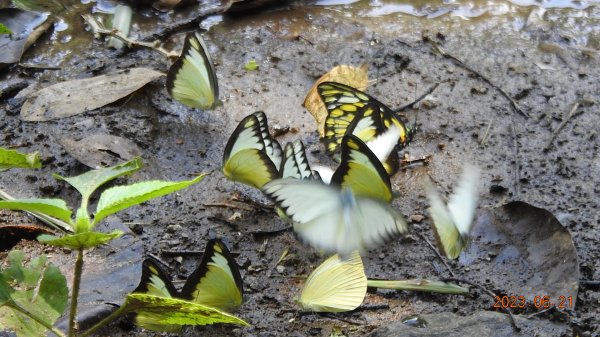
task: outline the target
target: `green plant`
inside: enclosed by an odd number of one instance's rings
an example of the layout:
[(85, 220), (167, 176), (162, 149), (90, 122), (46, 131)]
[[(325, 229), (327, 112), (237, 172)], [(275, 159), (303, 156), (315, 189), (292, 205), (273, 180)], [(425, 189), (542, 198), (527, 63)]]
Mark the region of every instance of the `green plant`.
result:
[[(117, 166), (89, 171), (74, 177), (53, 176), (58, 179), (65, 181), (76, 189), (81, 195), (81, 204), (77, 209), (73, 219), (73, 212), (62, 199), (16, 199), (0, 201), (0, 208), (35, 212), (57, 219), (67, 225), (69, 231), (62, 236), (42, 235), (38, 237), (38, 241), (51, 245), (73, 249), (77, 254), (72, 285), (69, 313), (69, 326), (66, 334), (52, 326), (65, 309), (68, 295), (66, 282), (56, 267), (46, 263), (45, 259), (41, 257), (31, 261), (28, 266), (22, 267), (23, 255), (18, 252), (11, 252), (9, 256), (9, 267), (0, 271), (0, 326), (9, 328), (21, 336), (44, 336), (48, 329), (58, 336), (77, 336), (76, 318), (78, 297), (84, 261), (83, 258), (85, 250), (108, 242), (124, 234), (117, 230), (110, 233), (105, 233), (94, 230), (95, 226), (107, 216), (143, 202), (180, 190), (198, 182), (203, 179), (204, 174), (190, 180), (175, 182), (154, 180), (113, 187), (107, 189), (101, 193), (93, 216), (88, 212), (90, 196), (106, 183), (118, 177), (134, 173), (143, 166), (138, 158)], [(215, 309), (180, 300), (159, 298), (143, 294), (130, 294), (118, 310), (79, 336), (86, 336), (116, 318), (129, 312), (148, 313), (155, 316), (160, 320), (173, 324), (185, 325), (210, 324), (217, 322), (243, 324), (248, 324), (236, 317), (225, 314)], [(4, 154), (0, 152), (0, 163)]]

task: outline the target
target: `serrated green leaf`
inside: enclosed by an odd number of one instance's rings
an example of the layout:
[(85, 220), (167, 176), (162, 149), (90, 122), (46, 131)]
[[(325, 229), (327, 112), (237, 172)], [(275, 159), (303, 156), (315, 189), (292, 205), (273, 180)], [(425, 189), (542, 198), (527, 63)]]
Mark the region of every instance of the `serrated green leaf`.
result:
[(5, 25), (1, 23), (0, 24), (0, 34), (12, 34), (13, 32)]
[(19, 210), (33, 212), (38, 212), (58, 219), (68, 223), (72, 222), (71, 218), (72, 212), (67, 206), (65, 201), (61, 199), (44, 199), (41, 198), (37, 199), (17, 199), (0, 201), (0, 209)]
[(151, 325), (144, 324), (144, 327), (159, 331), (176, 331), (187, 325), (208, 325), (217, 323), (236, 324), (244, 326), (250, 325), (243, 320), (237, 317), (207, 306), (175, 298), (168, 298), (145, 294), (132, 293), (128, 295), (124, 304), (128, 312), (132, 311), (137, 313), (136, 321), (147, 322)]
[(87, 232), (74, 234), (70, 234), (59, 237), (43, 234), (37, 237), (38, 241), (47, 244), (57, 246), (66, 247), (74, 249), (87, 249), (106, 243), (123, 235), (123, 231), (116, 230), (110, 233), (92, 232)]
[(0, 309), (0, 327), (14, 331), (20, 337), (34, 337), (45, 336), (47, 329), (41, 324), (23, 312), (26, 312), (43, 322), (48, 326), (52, 326), (64, 311), (67, 305), (68, 292), (66, 280), (57, 267), (47, 263), (45, 256), (41, 256), (30, 261), (26, 266), (22, 265), (24, 254), (18, 251), (9, 252), (9, 266), (4, 270), (0, 271), (0, 294), (2, 305)]
[(104, 184), (118, 177), (133, 173), (140, 169), (143, 165), (140, 158), (138, 157), (122, 164), (112, 167), (98, 169), (89, 171), (80, 175), (73, 177), (63, 177), (57, 174), (54, 174), (55, 179), (64, 180), (76, 189), (77, 189), (82, 196), (86, 204), (89, 197), (94, 191)]
[[(10, 150), (0, 147), (0, 171), (6, 170), (12, 168), (40, 168), (41, 164), (38, 153), (36, 152), (29, 154), (24, 154), (14, 150)], [(0, 34), (2, 34), (2, 27), (8, 28), (0, 23)]]
[(146, 201), (155, 198), (183, 189), (202, 180), (205, 175), (204, 173), (194, 179), (179, 182), (157, 181), (159, 180), (142, 182), (124, 186), (113, 187), (103, 192), (98, 202), (97, 208), (93, 224), (95, 225), (104, 218), (119, 211)]

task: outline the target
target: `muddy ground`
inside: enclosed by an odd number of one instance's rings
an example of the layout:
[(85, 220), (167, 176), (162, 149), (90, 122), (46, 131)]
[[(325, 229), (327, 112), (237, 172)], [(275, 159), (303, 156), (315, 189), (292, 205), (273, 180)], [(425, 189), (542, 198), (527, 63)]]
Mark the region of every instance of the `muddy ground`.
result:
[[(245, 302), (238, 314), (253, 326), (248, 328), (219, 327), (190, 330), (187, 335), (244, 336), (329, 336), (334, 326), (340, 326), (347, 336), (362, 336), (380, 326), (410, 315), (445, 312), (467, 315), (481, 309), (489, 311), (494, 301), (475, 288), (469, 297), (376, 290), (368, 292), (364, 305), (388, 304), (390, 309), (361, 311), (339, 315), (344, 321), (316, 315), (299, 316), (292, 310), (302, 282), (290, 276), (307, 274), (323, 259), (312, 249), (298, 242), (290, 230), (263, 236), (255, 233), (283, 228), (287, 225), (270, 212), (245, 203), (230, 202), (235, 195), (265, 203), (269, 202), (261, 194), (243, 185), (227, 181), (220, 172), (223, 149), (230, 133), (244, 116), (257, 110), (265, 111), (273, 128), (289, 127), (291, 131), (277, 138), (281, 143), (300, 138), (307, 145), (312, 160), (328, 163), (313, 119), (300, 105), (314, 80), (337, 64), (369, 65), (369, 78), (376, 80), (366, 91), (394, 109), (407, 104), (438, 83), (437, 87), (418, 109), (419, 132), (404, 152), (411, 158), (432, 155), (428, 164), (404, 169), (392, 178), (393, 188), (401, 195), (393, 203), (405, 216), (426, 215), (426, 202), (419, 177), (429, 174), (443, 191), (449, 192), (466, 161), (483, 167), (480, 208), (485, 210), (517, 199), (551, 211), (571, 233), (578, 255), (581, 280), (600, 280), (600, 257), (598, 207), (600, 172), (597, 131), (600, 82), (597, 27), (600, 8), (591, 7), (583, 11), (589, 20), (582, 22), (581, 14), (555, 9), (546, 13), (543, 20), (535, 20), (530, 7), (506, 19), (483, 17), (467, 20), (447, 16), (433, 20), (405, 15), (394, 15), (381, 19), (351, 17), (341, 8), (300, 7), (277, 9), (241, 17), (227, 17), (204, 34), (217, 70), (223, 105), (212, 112), (189, 109), (172, 100), (164, 90), (164, 76), (128, 98), (82, 115), (51, 122), (22, 122), (18, 113), (22, 101), (10, 98), (0, 102), (2, 144), (24, 151), (39, 151), (44, 160), (44, 168), (35, 172), (11, 171), (0, 176), (1, 187), (18, 196), (64, 197), (74, 203), (73, 191), (51, 177), (52, 171), (68, 177), (88, 170), (57, 143), (64, 136), (79, 138), (98, 131), (130, 139), (143, 149), (145, 168), (128, 181), (151, 179), (184, 180), (199, 172), (212, 172), (202, 182), (176, 194), (118, 213), (121, 220), (135, 228), (148, 251), (173, 264), (173, 273), (182, 279), (197, 265), (198, 257), (184, 256), (181, 263), (164, 252), (174, 250), (202, 251), (210, 233), (227, 238), (241, 268), (246, 292)], [(66, 57), (46, 54), (54, 42), (47, 37), (24, 56), (27, 63), (59, 61), (64, 71), (7, 68), (0, 73), (0, 84), (20, 80), (40, 88), (53, 83), (142, 66), (166, 72), (170, 62), (150, 49), (140, 49), (118, 54), (81, 32), (69, 46), (77, 51)], [(368, 277), (390, 279), (447, 277), (441, 263), (418, 234), (433, 240), (429, 218), (410, 224), (410, 235), (363, 256)], [(563, 324), (569, 336), (575, 325), (592, 336), (600, 330), (600, 294), (592, 286), (581, 286), (573, 315)], [(457, 262), (449, 263), (460, 277), (483, 282), (503, 275), (477, 275)], [(486, 81), (453, 60), (437, 53), (422, 37), (428, 36), (442, 48), (490, 81)], [(153, 336), (158, 334), (136, 330), (128, 332), (113, 324), (103, 335)], [(555, 132), (576, 102), (580, 106), (559, 132)], [(242, 66), (253, 58), (260, 65), (257, 71), (245, 71)], [(526, 115), (520, 114), (497, 88), (503, 89)], [(171, 37), (169, 45), (182, 46), (182, 33)], [(412, 125), (418, 112), (408, 109), (405, 120)], [(291, 255), (276, 269), (276, 263), (287, 248)], [(569, 29), (591, 33), (581, 40)], [(238, 207), (215, 207), (215, 204), (230, 204)]]

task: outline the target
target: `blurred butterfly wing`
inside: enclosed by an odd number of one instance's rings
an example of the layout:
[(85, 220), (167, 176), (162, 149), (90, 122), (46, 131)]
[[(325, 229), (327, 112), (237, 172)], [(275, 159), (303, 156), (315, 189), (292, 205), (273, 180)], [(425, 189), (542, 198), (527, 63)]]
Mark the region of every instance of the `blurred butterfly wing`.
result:
[(342, 141), (342, 148), (341, 163), (331, 179), (332, 183), (351, 189), (356, 196), (372, 198), (387, 202), (391, 202), (392, 198), (391, 185), (387, 172), (379, 160), (368, 147), (368, 146), (354, 135), (346, 135)]
[(476, 209), (478, 197), (478, 189), (481, 170), (476, 166), (470, 165), (466, 165), (460, 178), (459, 183), (450, 197), (448, 203), (448, 210), (457, 229), (463, 238), (468, 238), (472, 225)]
[(183, 103), (191, 107), (203, 109), (212, 109), (218, 101), (219, 96), (217, 79), (215, 73), (212, 61), (206, 50), (206, 46), (201, 36), (198, 32), (194, 32), (187, 35), (181, 55), (175, 63), (171, 66), (167, 75), (166, 85), (169, 93), (174, 99)]
[(313, 179), (313, 173), (309, 165), (306, 155), (305, 148), (302, 142), (297, 140), (292, 143), (287, 143), (284, 150), (283, 158), (279, 172), (280, 172), (280, 178)]
[(140, 283), (134, 292), (139, 293), (151, 294), (152, 295), (164, 297), (177, 297), (178, 293), (170, 279), (170, 276), (159, 266), (159, 262), (150, 257), (144, 260), (142, 266), (142, 275)]
[(277, 168), (265, 152), (265, 145), (262, 138), (262, 132), (260, 126), (260, 122), (254, 114), (248, 116), (241, 121), (230, 137), (226, 145), (223, 158), (223, 173), (228, 179), (246, 184), (260, 189), (264, 184), (278, 176)]
[(350, 189), (339, 190), (338, 188), (309, 180), (279, 179), (266, 184), (263, 191), (274, 200), (276, 204), (284, 210), (288, 217), (292, 219), (294, 229), (300, 238), (315, 248), (331, 252), (337, 252), (346, 257), (354, 250), (364, 250), (372, 248), (406, 230), (406, 225), (402, 217), (384, 202), (366, 198), (355, 198)]
[(445, 256), (451, 259), (456, 259), (464, 247), (462, 238), (452, 219), (452, 217), (445, 204), (438, 193), (433, 186), (429, 185), (427, 188), (427, 193), (430, 204), (430, 206), (428, 210), (433, 222), (432, 228), (433, 228), (438, 246)]
[(367, 286), (367, 280), (359, 253), (355, 251), (347, 259), (342, 260), (337, 254), (329, 258), (314, 270), (310, 275), (306, 281), (299, 300), (301, 307), (305, 310), (310, 310), (318, 312), (340, 312), (353, 310), (359, 306), (363, 301), (366, 294)]
[(181, 297), (194, 302), (228, 312), (233, 312), (243, 303), (243, 285), (240, 273), (237, 265), (224, 243), (216, 238), (208, 242), (201, 262), (199, 266), (190, 276), (186, 282), (181, 292)]
[(259, 126), (261, 133), (264, 145), (264, 150), (276, 167), (280, 166), (282, 159), (282, 149), (279, 143), (270, 135), (267, 118), (263, 111), (258, 111), (253, 114), (259, 122)]
[[(152, 258), (147, 258), (143, 261), (142, 268), (142, 275), (140, 283), (134, 291), (136, 293), (141, 293), (170, 298), (179, 296), (178, 293), (166, 272), (160, 267), (158, 262)], [(177, 332), (181, 330), (181, 325), (171, 325), (155, 324), (156, 320), (150, 314), (133, 314), (135, 324), (148, 330), (170, 332)]]

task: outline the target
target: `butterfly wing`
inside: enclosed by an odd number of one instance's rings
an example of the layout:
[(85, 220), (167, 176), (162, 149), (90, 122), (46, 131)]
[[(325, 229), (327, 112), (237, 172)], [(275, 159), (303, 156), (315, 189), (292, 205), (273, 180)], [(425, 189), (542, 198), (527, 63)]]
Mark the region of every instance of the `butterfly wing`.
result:
[(447, 207), (433, 186), (429, 185), (427, 188), (427, 192), (430, 203), (429, 212), (433, 221), (433, 229), (438, 245), (447, 257), (451, 259), (456, 259), (468, 243), (469, 234), (476, 207), (477, 199), (477, 189), (480, 173), (480, 169), (474, 166), (466, 165), (455, 193), (451, 196)]
[(364, 142), (354, 135), (346, 135), (342, 141), (342, 148), (341, 163), (331, 179), (332, 183), (351, 189), (356, 196), (372, 198), (387, 202), (391, 202), (392, 198), (391, 185), (388, 174), (379, 160)]
[(367, 198), (355, 198), (351, 190), (346, 188), (340, 191), (339, 187), (331, 186), (318, 182), (308, 180), (286, 179), (277, 179), (265, 185), (263, 191), (276, 202), (293, 222), (293, 227), (298, 236), (315, 248), (331, 252), (337, 252), (346, 257), (354, 250), (366, 250), (374, 247), (405, 231), (406, 225), (402, 217), (387, 204), (378, 200)]
[(199, 32), (195, 32), (187, 34), (181, 55), (168, 71), (166, 83), (167, 90), (174, 99), (183, 103), (191, 107), (203, 109), (212, 109), (218, 101), (219, 96), (217, 79), (215, 73), (212, 61), (206, 49), (206, 46)]
[[(346, 85), (340, 83), (330, 82), (323, 82), (316, 87), (328, 111), (328, 115), (325, 122), (325, 145), (330, 154), (336, 153), (341, 143), (342, 137), (347, 134), (349, 128), (355, 120), (359, 120), (358, 124), (363, 123), (362, 118), (370, 118), (378, 112), (381, 122), (373, 121), (378, 129), (377, 135), (388, 129), (391, 125), (395, 125), (399, 130), (398, 144), (405, 145), (407, 141), (407, 129), (403, 122), (397, 119), (392, 110), (376, 99), (361, 91)], [(368, 130), (354, 124), (353, 128), (358, 131), (352, 133), (356, 134), (365, 142), (369, 141), (372, 136), (375, 129)], [(370, 131), (371, 135), (365, 134), (361, 134), (361, 132)]]
[(299, 140), (297, 140), (292, 143), (287, 143), (283, 153), (283, 159), (279, 170), (280, 178), (311, 179), (313, 179), (313, 173), (307, 159), (304, 144)]
[[(142, 275), (140, 283), (134, 291), (136, 293), (141, 293), (170, 298), (179, 296), (178, 293), (170, 279), (169, 275), (160, 267), (158, 261), (150, 257), (144, 260), (142, 266)], [(135, 314), (134, 317), (135, 324), (146, 329), (156, 331), (177, 332), (181, 330), (181, 325), (170, 325), (156, 324), (151, 314)]]
[(459, 183), (453, 194), (450, 197), (448, 203), (448, 209), (455, 225), (460, 233), (462, 237), (468, 237), (473, 221), (477, 204), (478, 196), (478, 189), (481, 170), (476, 166), (470, 165), (466, 165), (460, 178)]
[(237, 265), (224, 243), (217, 239), (213, 239), (208, 242), (201, 262), (197, 269), (192, 273), (186, 282), (181, 292), (181, 297), (188, 300), (204, 305), (229, 312), (235, 311), (243, 302), (243, 285), (240, 273)]
[(299, 299), (299, 303), (304, 310), (310, 310), (318, 312), (340, 312), (353, 310), (362, 303), (366, 294), (367, 286), (367, 280), (361, 258), (357, 251), (353, 251), (348, 258), (343, 260), (336, 254), (329, 258), (316, 268), (310, 275), (306, 281)]
[(270, 135), (269, 130), (267, 118), (263, 111), (258, 111), (253, 114), (259, 122), (259, 126), (261, 131), (262, 138), (264, 145), (264, 151), (269, 157), (276, 167), (280, 166), (282, 159), (282, 149), (279, 143)]
[(261, 188), (265, 184), (278, 176), (277, 168), (265, 151), (265, 143), (263, 140), (260, 122), (255, 114), (251, 114), (243, 119), (239, 124), (230, 137), (226, 145), (223, 158), (223, 173), (228, 179), (246, 184), (257, 188)]

